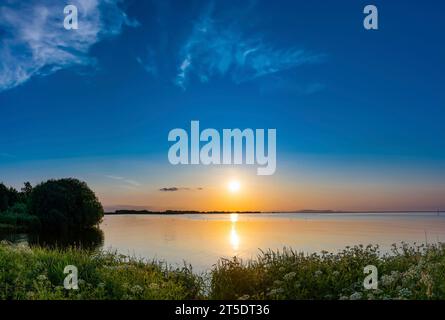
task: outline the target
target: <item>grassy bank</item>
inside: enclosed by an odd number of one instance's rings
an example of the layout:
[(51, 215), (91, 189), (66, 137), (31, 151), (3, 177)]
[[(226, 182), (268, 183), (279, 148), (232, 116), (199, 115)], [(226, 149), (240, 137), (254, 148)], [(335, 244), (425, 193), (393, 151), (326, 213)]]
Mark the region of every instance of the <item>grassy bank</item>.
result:
[[(230, 260), (221, 260), (212, 272), (212, 280), (211, 297), (215, 299), (234, 299), (242, 297), (253, 299), (445, 299), (445, 245), (410, 247), (403, 245), (398, 247), (394, 246), (392, 255), (381, 255), (375, 246), (348, 248), (337, 254), (329, 253), (306, 255), (289, 250), (285, 250), (281, 252), (264, 252), (255, 260), (244, 263), (236, 259)], [(363, 268), (368, 265), (375, 265), (378, 269), (379, 286), (377, 290), (365, 290), (363, 285), (364, 277)]]
[[(37, 248), (18, 248), (7, 245), (0, 245), (0, 299), (445, 299), (445, 245), (410, 247), (406, 246), (396, 247), (391, 255), (380, 255), (376, 246), (348, 248), (337, 254), (329, 253), (306, 255), (289, 250), (278, 252), (263, 252), (257, 259), (243, 262), (237, 259), (219, 261), (207, 275), (197, 275), (192, 272), (190, 266), (175, 270), (160, 263), (140, 261), (112, 253), (96, 253), (76, 249), (60, 250)], [(79, 290), (63, 290), (63, 270), (66, 265), (76, 265), (79, 271)], [(375, 265), (379, 272), (379, 288), (375, 290), (363, 290), (363, 268), (370, 264)]]
[[(160, 263), (147, 263), (112, 253), (97, 253), (76, 249), (59, 250), (55, 249), (33, 248), (15, 248), (8, 245), (0, 245), (0, 299), (196, 299), (201, 297), (201, 279), (193, 274), (189, 267), (173, 270)], [(75, 265), (79, 271), (79, 290), (64, 290), (63, 281), (66, 276), (63, 272), (66, 265)]]

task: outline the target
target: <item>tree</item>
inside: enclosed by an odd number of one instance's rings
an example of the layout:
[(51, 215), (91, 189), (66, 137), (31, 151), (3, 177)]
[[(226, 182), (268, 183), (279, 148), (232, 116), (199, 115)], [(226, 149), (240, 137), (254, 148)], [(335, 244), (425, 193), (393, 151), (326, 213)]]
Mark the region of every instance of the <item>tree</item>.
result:
[(10, 187), (10, 188), (6, 187), (3, 183), (0, 183), (0, 212), (7, 210), (11, 205), (12, 207), (15, 203), (19, 202), (19, 193), (14, 188)]
[(7, 187), (2, 183), (0, 183), (0, 212), (5, 211), (9, 206), (9, 192)]
[(78, 230), (89, 228), (95, 226), (102, 220), (104, 213), (102, 206), (93, 191), (88, 187), (86, 183), (72, 178), (67, 179), (49, 180), (34, 187), (30, 195), (29, 206), (29, 213), (38, 217), (41, 223), (42, 229), (59, 231)]
[(20, 197), (20, 202), (27, 204), (30, 198), (31, 193), (33, 189), (33, 188), (30, 182), (25, 182), (23, 187), (21, 188), (21, 192), (19, 193)]
[(23, 188), (22, 186), (21, 191), (25, 196), (29, 196), (31, 193), (33, 188), (32, 187), (31, 183), (29, 182), (25, 182)]

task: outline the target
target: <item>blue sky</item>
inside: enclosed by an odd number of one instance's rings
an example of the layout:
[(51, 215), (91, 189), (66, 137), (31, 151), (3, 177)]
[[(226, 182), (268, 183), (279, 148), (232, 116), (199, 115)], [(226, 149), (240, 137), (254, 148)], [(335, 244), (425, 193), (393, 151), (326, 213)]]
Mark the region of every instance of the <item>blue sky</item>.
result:
[[(130, 204), (132, 198), (114, 199), (124, 185), (137, 194), (137, 204), (164, 208), (157, 192), (162, 187), (212, 186), (208, 172), (202, 180), (190, 178), (195, 168), (172, 168), (167, 159), (168, 132), (175, 127), (188, 128), (191, 120), (199, 120), (202, 127), (223, 128), (277, 128), (277, 177), (270, 178), (274, 185), (295, 187), (316, 181), (315, 190), (320, 190), (334, 181), (352, 191), (356, 181), (396, 188), (410, 184), (418, 185), (415, 195), (429, 187), (421, 206), (401, 206), (399, 200), (406, 193), (400, 192), (392, 203), (386, 198), (375, 208), (424, 208), (428, 202), (433, 207), (443, 205), (445, 168), (444, 109), (445, 44), (442, 38), (444, 3), (433, 1), (372, 1), (379, 8), (379, 30), (366, 31), (362, 26), (364, 1), (237, 1), (70, 1), (79, 7), (79, 30), (63, 30), (63, 3), (59, 1), (27, 1), (1, 0), (0, 6), (0, 177), (5, 183), (17, 186), (25, 180), (36, 182), (52, 177), (77, 176), (92, 184), (106, 204)], [(346, 201), (326, 201), (321, 194), (317, 200), (335, 208), (359, 208), (359, 203), (349, 207)], [(297, 171), (306, 178), (296, 182), (288, 180)], [(295, 204), (291, 207), (318, 206), (315, 197), (313, 202)], [(155, 167), (165, 174), (160, 175), (150, 172)]]

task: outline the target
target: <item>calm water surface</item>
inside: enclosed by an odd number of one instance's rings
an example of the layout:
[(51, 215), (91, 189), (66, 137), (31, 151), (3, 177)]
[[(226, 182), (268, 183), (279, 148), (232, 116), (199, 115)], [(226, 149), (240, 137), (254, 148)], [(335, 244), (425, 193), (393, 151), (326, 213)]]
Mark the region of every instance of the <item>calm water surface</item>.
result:
[(106, 215), (99, 231), (85, 232), (77, 236), (64, 237), (63, 239), (22, 234), (0, 233), (0, 240), (6, 239), (16, 243), (37, 243), (43, 245), (71, 245), (75, 243), (83, 246), (116, 251), (120, 253), (141, 258), (162, 260), (174, 266), (182, 266), (184, 261), (191, 264), (195, 271), (201, 272), (209, 269), (221, 257), (232, 257), (251, 258), (256, 256), (260, 249), (280, 249), (287, 247), (308, 253), (325, 251), (336, 252), (348, 246), (363, 244), (378, 244), (383, 252), (388, 251), (393, 243), (428, 243), (445, 242), (445, 212), (439, 216), (435, 213), (384, 213), (372, 214), (356, 213), (340, 214), (265, 213), (261, 214), (212, 214), (156, 215)]
[(360, 244), (379, 244), (383, 251), (390, 250), (391, 244), (400, 242), (415, 243), (424, 243), (445, 242), (445, 213), (439, 216), (435, 213), (391, 213), (367, 214), (359, 213), (337, 214), (303, 214), (299, 213), (267, 214), (202, 214), (180, 215), (126, 215), (106, 216), (101, 226), (104, 234), (103, 248), (116, 250), (121, 253), (151, 259), (155, 258), (177, 265), (182, 265), (184, 260), (192, 265), (196, 271), (203, 271), (208, 269), (221, 257), (239, 256), (243, 258), (255, 257), (259, 253), (259, 249), (280, 249), (287, 247), (310, 253), (324, 250), (335, 252), (345, 247)]

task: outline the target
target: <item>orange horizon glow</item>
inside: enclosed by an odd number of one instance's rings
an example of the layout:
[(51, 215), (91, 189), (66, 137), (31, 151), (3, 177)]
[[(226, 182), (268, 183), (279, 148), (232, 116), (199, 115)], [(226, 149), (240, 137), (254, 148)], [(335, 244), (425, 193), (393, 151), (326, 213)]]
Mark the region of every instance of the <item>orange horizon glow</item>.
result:
[[(159, 165), (146, 159), (134, 160), (116, 160), (104, 169), (99, 163), (104, 163), (103, 159), (79, 161), (71, 167), (63, 160), (33, 163), (32, 169), (28, 170), (26, 176), (11, 177), (13, 170), (4, 175), (4, 182), (20, 189), (24, 181), (28, 180), (34, 185), (51, 178), (76, 177), (86, 182), (95, 193), (107, 211), (119, 209), (143, 209), (155, 211), (176, 210), (219, 211), (259, 211), (263, 212), (278, 211), (316, 210), (357, 211), (435, 211), (445, 209), (445, 176), (430, 170), (427, 165), (422, 169), (396, 166), (390, 167), (387, 163), (377, 170), (370, 166), (356, 164), (345, 167), (335, 166), (335, 171), (325, 163), (321, 164), (312, 159), (303, 161), (301, 156), (288, 164), (282, 159), (276, 173), (271, 176), (257, 176), (254, 168), (243, 166), (216, 167), (194, 166), (184, 167), (167, 165)], [(177, 187), (174, 192), (160, 191), (164, 187)], [(232, 181), (236, 181), (235, 192), (231, 192), (229, 186)]]

